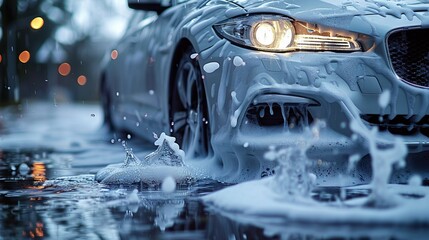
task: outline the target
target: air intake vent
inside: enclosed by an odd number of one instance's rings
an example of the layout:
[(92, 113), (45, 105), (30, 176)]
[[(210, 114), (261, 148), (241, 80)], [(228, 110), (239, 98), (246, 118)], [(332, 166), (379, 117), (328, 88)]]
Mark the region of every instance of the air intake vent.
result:
[(403, 80), (414, 85), (425, 87), (429, 87), (429, 29), (413, 29), (411, 30), (407, 30), (395, 32), (390, 35), (388, 39), (388, 45), (391, 62), (395, 72)]

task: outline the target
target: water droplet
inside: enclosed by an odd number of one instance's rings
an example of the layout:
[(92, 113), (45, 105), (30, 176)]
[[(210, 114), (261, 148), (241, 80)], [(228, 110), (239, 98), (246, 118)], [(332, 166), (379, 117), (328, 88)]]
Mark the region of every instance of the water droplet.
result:
[(169, 176), (165, 178), (162, 183), (161, 188), (163, 192), (170, 193), (174, 192), (176, 188), (176, 182), (174, 178), (170, 176)]
[(127, 199), (128, 203), (139, 203), (140, 200), (137, 193), (139, 192), (137, 191), (139, 190), (135, 189), (127, 196)]
[(28, 174), (30, 170), (29, 166), (25, 163), (21, 163), (23, 164), (20, 164), (18, 169), (20, 174), (23, 175), (24, 175)]
[(91, 117), (95, 117), (95, 114), (91, 114)]
[(112, 138), (110, 142), (113, 144), (115, 143), (115, 140)]
[(139, 127), (140, 125), (140, 123), (138, 122), (136, 122), (136, 126)]
[(413, 175), (413, 177), (412, 175), (408, 181), (408, 184), (412, 186), (421, 186), (423, 181), (421, 177), (422, 176), (417, 175)]
[(387, 90), (383, 92), (379, 97), (378, 102), (380, 107), (382, 108), (386, 108), (389, 103), (390, 99), (391, 99), (391, 95), (389, 90)]
[(245, 148), (249, 147), (249, 143), (247, 142), (246, 141), (243, 145), (244, 149)]
[(155, 91), (154, 93), (154, 90), (149, 90), (149, 94), (152, 95), (154, 95)]
[(129, 140), (131, 139), (131, 135), (129, 133), (127, 136), (128, 141)]
[(119, 96), (119, 92), (116, 92), (116, 96)]
[(126, 120), (127, 119), (125, 115), (123, 118), (123, 120)]

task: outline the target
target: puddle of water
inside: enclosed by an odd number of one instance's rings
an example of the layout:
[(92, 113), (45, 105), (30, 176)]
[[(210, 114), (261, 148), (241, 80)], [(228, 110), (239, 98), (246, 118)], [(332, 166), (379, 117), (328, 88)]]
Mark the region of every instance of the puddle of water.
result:
[[(101, 121), (96, 117), (102, 117), (98, 106), (83, 105), (53, 106), (46, 104), (36, 104), (12, 109), (1, 110), (3, 128), (0, 137), (0, 239), (112, 239), (161, 239), (165, 238), (204, 239), (207, 227), (207, 213), (198, 197), (224, 187), (223, 184), (209, 180), (196, 181), (190, 186), (179, 186), (171, 194), (145, 184), (121, 185), (107, 185), (96, 183), (93, 173), (109, 164), (122, 162), (124, 156), (121, 137), (110, 133), (101, 127)], [(136, 156), (145, 156), (156, 148), (151, 144), (128, 138), (127, 142)]]
[(50, 155), (55, 153), (47, 153), (44, 158), (37, 159), (33, 157), (46, 150), (31, 150), (12, 152), (4, 151), (1, 159), (2, 165), (11, 166), (26, 164), (28, 168), (20, 167), (21, 171), (8, 167), (3, 167), (1, 171), (0, 186), (0, 225), (1, 239), (19, 239), (24, 238), (51, 239), (153, 239), (175, 237), (186, 239), (204, 239), (207, 227), (207, 218), (208, 214), (199, 200), (200, 196), (224, 187), (223, 184), (209, 180), (202, 180), (190, 186), (180, 187), (172, 193), (167, 193), (157, 188), (142, 184), (124, 185), (106, 185), (97, 183), (92, 174), (60, 177), (54, 178), (57, 166), (50, 159)]

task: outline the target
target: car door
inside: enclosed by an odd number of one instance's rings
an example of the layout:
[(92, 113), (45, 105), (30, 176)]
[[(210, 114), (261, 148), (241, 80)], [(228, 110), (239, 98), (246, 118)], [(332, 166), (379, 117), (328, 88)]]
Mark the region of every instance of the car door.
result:
[(138, 11), (141, 16), (140, 20), (134, 27), (134, 31), (127, 36), (127, 44), (126, 59), (122, 71), (124, 74), (124, 78), (127, 79), (126, 83), (122, 84), (123, 89), (122, 90), (125, 94), (123, 97), (123, 109), (126, 115), (135, 115), (136, 109), (145, 107), (144, 104), (152, 100), (144, 98), (150, 94), (148, 88), (146, 85), (146, 81), (145, 77), (147, 73), (149, 55), (147, 46), (148, 44), (149, 36), (147, 26), (151, 23), (155, 21), (157, 17), (155, 13), (143, 11)]
[[(111, 51), (109, 64), (107, 66), (106, 70), (112, 96), (112, 101), (115, 119), (126, 117), (126, 107), (130, 101), (130, 89), (132, 89), (132, 81), (136, 74), (139, 74), (134, 71), (136, 58), (138, 58), (140, 53), (136, 52), (138, 42), (141, 28), (138, 24), (146, 19), (146, 13), (142, 11), (136, 11), (130, 19), (127, 30), (124, 35), (115, 47)], [(118, 124), (120, 127), (124, 124)]]
[(121, 107), (124, 113), (124, 125), (129, 129), (141, 136), (145, 138), (151, 138), (153, 132), (159, 133), (165, 130), (168, 125), (168, 108), (165, 103), (168, 98), (168, 78), (170, 70), (171, 58), (176, 44), (171, 34), (175, 32), (175, 27), (178, 21), (171, 21), (175, 18), (180, 21), (180, 17), (185, 13), (184, 8), (182, 4), (187, 2), (182, 0), (168, 9), (159, 16), (154, 12), (146, 12), (142, 10), (137, 10), (145, 13), (145, 17), (139, 24), (136, 31), (128, 36), (129, 49), (127, 52), (127, 60), (125, 68), (122, 72), (127, 75), (127, 83), (121, 84), (126, 95), (122, 97), (124, 100)]
[(152, 12), (146, 12), (155, 18), (147, 18), (147, 24), (143, 24), (139, 32), (138, 42), (134, 45), (134, 51), (131, 55), (132, 61), (128, 67), (129, 73), (132, 77), (130, 80), (131, 83), (126, 91), (129, 95), (126, 101), (127, 119), (133, 119), (127, 126), (146, 138), (151, 137), (153, 132), (158, 133), (163, 132), (168, 124), (168, 109), (165, 108), (165, 100), (168, 99), (168, 78), (170, 70), (171, 56), (174, 53), (175, 43), (173, 39), (170, 35), (175, 31), (175, 24), (171, 19), (183, 14), (183, 10), (180, 5), (186, 1), (182, 1), (168, 9), (159, 16)]

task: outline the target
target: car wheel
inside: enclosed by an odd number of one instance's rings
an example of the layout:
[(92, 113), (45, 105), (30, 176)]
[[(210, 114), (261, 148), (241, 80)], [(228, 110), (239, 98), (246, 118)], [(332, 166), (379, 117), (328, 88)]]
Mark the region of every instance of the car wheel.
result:
[(210, 134), (208, 112), (206, 96), (200, 67), (196, 59), (191, 59), (191, 54), (195, 52), (190, 47), (182, 56), (178, 64), (174, 75), (175, 77), (172, 86), (172, 96), (170, 104), (170, 125), (172, 134), (175, 138), (188, 157), (193, 158), (202, 158), (206, 157), (211, 153)]

